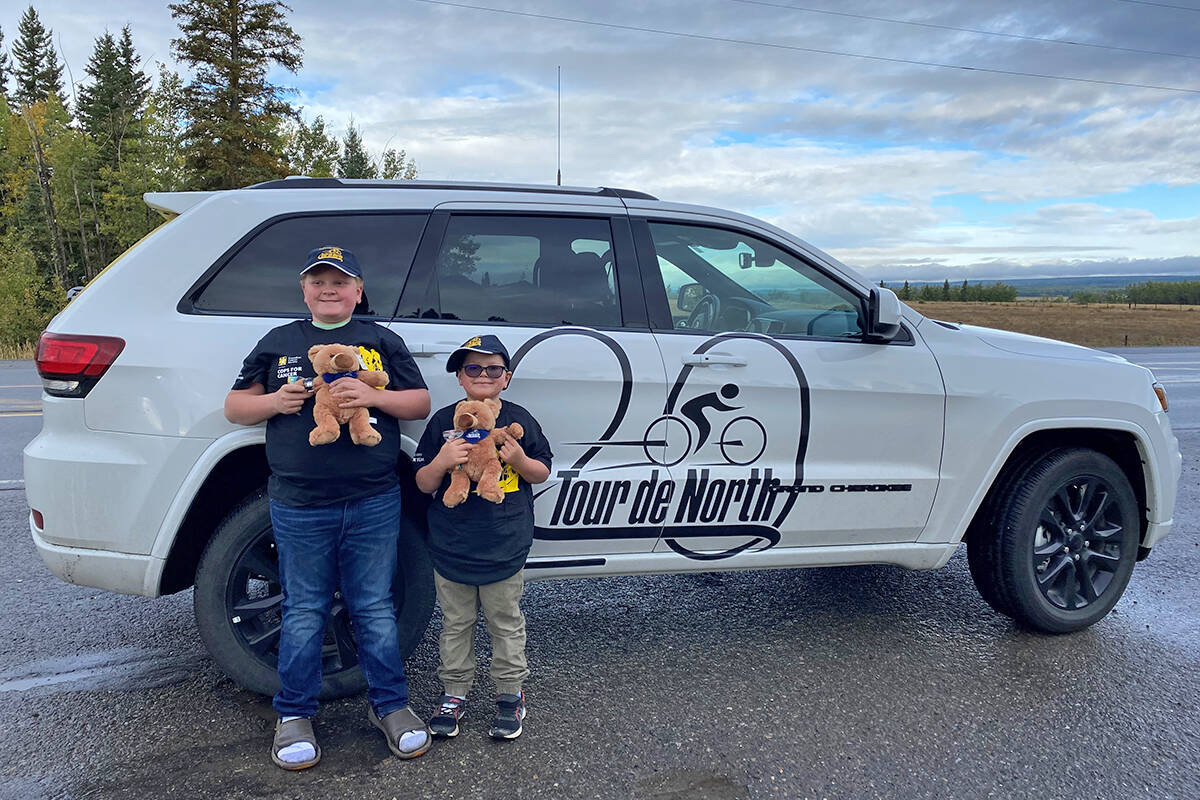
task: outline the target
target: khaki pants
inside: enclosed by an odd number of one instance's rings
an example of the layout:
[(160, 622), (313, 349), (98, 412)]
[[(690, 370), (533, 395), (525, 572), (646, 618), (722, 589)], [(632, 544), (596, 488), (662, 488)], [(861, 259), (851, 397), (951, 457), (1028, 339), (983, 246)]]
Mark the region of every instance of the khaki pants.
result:
[(443, 615), (438, 674), (446, 693), (465, 697), (474, 683), (475, 663), (473, 644), (478, 608), (482, 606), (492, 644), (493, 656), (490, 671), (498, 694), (518, 694), (529, 673), (525, 653), (526, 629), (520, 605), (524, 584), (523, 570), (500, 582), (477, 586), (450, 581), (435, 571), (435, 587)]

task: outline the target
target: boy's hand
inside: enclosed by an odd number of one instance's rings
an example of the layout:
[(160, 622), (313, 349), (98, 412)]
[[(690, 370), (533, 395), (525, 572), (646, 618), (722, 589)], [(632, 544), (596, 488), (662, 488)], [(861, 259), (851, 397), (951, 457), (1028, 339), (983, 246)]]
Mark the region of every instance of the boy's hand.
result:
[(527, 457), (523, 449), (516, 439), (509, 437), (505, 443), (500, 447), (499, 452), (501, 459), (517, 470)]
[(339, 407), (346, 408), (373, 407), (376, 399), (380, 397), (379, 390), (375, 389), (357, 378), (345, 377), (336, 380), (330, 386), (331, 395), (338, 403)]
[(460, 438), (445, 443), (434, 460), (445, 471), (451, 471), (456, 467), (466, 463), (470, 450), (474, 445), (466, 440)]
[(305, 401), (311, 396), (311, 392), (300, 382), (283, 384), (276, 392), (272, 393), (272, 407), (276, 414), (296, 414), (300, 412)]

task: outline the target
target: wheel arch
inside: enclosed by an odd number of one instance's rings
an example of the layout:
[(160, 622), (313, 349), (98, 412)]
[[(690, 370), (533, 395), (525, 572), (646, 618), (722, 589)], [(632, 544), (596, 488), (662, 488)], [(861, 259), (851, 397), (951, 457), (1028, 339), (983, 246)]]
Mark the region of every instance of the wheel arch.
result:
[[(1104, 454), (1115, 462), (1129, 481), (1141, 510), (1139, 517), (1139, 543), (1145, 540), (1151, 514), (1150, 504), (1154, 500), (1150, 488), (1154, 479), (1150, 459), (1144, 450), (1145, 444), (1135, 431), (1122, 428), (1088, 427), (1043, 428), (1028, 432), (1011, 448), (998, 469), (993, 470), (993, 477), (982, 500), (977, 506), (964, 531), (963, 540), (968, 543), (973, 536), (985, 535), (988, 528), (986, 521), (994, 511), (994, 502), (998, 493), (1016, 471), (1023, 470), (1039, 457), (1054, 450), (1068, 448), (1084, 448)], [(1138, 557), (1143, 559), (1147, 551), (1143, 547)]]
[[(196, 570), (205, 548), (213, 536), (220, 521), (250, 495), (265, 486), (270, 473), (261, 428), (253, 428), (240, 433), (250, 434), (257, 432), (258, 436), (237, 436), (232, 446), (214, 447), (193, 468), (192, 475), (203, 472), (202, 479), (190, 479), (183, 485), (197, 484), (177, 526), (171, 526), (169, 520), (179, 515), (168, 512), (168, 521), (159, 535), (155, 550), (170, 537), (157, 585), (159, 595), (176, 593), (194, 586)], [(403, 496), (404, 513), (422, 532), (426, 531), (425, 513), (429, 500), (415, 485), (415, 470), (408, 452), (416, 444), (404, 438), (397, 468)]]

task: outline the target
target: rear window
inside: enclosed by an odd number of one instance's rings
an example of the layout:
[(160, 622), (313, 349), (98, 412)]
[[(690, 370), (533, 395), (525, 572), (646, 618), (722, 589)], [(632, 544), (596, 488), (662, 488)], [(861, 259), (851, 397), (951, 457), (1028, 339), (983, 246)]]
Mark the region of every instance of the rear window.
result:
[(190, 294), (192, 310), (204, 313), (233, 313), (263, 315), (307, 316), (299, 285), (304, 259), (311, 249), (324, 245), (336, 245), (353, 251), (363, 269), (364, 299), (354, 314), (390, 318), (396, 307), (428, 216), (423, 214), (338, 214), (289, 217), (268, 224), (242, 243), (201, 286)]

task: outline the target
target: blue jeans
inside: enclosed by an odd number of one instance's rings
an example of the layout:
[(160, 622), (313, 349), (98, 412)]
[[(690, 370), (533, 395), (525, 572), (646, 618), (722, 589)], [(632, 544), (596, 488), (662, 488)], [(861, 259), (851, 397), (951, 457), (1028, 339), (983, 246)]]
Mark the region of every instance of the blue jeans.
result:
[(283, 597), (278, 669), (281, 687), (273, 702), (278, 715), (310, 717), (316, 713), (322, 678), (322, 646), (334, 592), (340, 587), (353, 623), (360, 663), (368, 683), (368, 699), (379, 718), (408, 705), (407, 681), (400, 651), (393, 604), (392, 583), (397, 561), (397, 544), (402, 494), (398, 488), (372, 496), (323, 506), (296, 507), (270, 501), (270, 511), (278, 555)]

